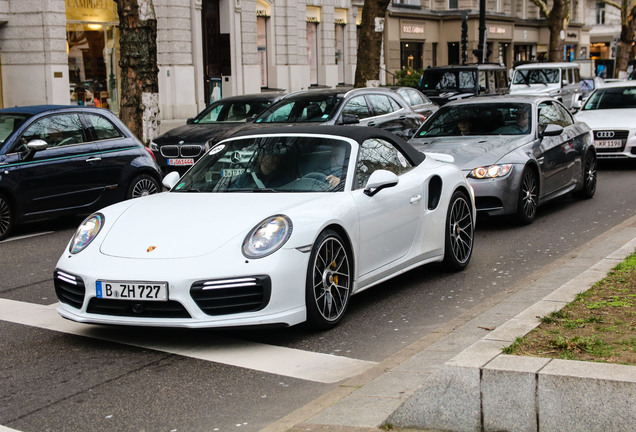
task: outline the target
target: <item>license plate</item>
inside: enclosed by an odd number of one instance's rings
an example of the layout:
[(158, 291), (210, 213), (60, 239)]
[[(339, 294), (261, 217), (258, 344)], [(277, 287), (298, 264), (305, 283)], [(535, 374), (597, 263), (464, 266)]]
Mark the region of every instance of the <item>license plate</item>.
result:
[(96, 294), (98, 298), (122, 300), (168, 301), (168, 284), (164, 282), (141, 282), (119, 281), (96, 281)]
[(223, 169), (222, 172), (222, 177), (231, 177), (240, 175), (244, 173), (245, 171), (245, 169)]
[(180, 166), (193, 165), (194, 163), (194, 159), (190, 158), (184, 158), (180, 159), (169, 159), (167, 160), (167, 164), (173, 166)]
[(603, 148), (610, 148), (621, 147), (622, 145), (622, 140), (599, 140), (594, 143), (596, 147)]

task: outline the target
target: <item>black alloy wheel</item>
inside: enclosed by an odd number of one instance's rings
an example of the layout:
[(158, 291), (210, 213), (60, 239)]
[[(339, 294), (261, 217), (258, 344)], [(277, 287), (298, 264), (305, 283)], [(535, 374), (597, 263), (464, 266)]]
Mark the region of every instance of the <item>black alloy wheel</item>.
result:
[(340, 322), (346, 311), (350, 298), (353, 279), (352, 274), (352, 265), (348, 250), (339, 235), (334, 230), (327, 230), (320, 234), (314, 245), (311, 253), (307, 272), (306, 293), (307, 322), (310, 327), (319, 330), (324, 330), (334, 327)]
[(456, 271), (463, 270), (468, 264), (472, 255), (474, 236), (474, 225), (472, 207), (468, 198), (464, 192), (459, 191), (455, 191), (450, 202), (447, 214), (446, 223), (445, 248), (443, 264), (446, 269)]
[(538, 183), (537, 176), (534, 170), (526, 167), (522, 173), (519, 191), (517, 210), (517, 219), (520, 224), (525, 225), (532, 223), (535, 219), (538, 206)]
[(588, 199), (592, 198), (595, 194), (597, 185), (597, 160), (596, 155), (592, 152), (588, 152), (585, 157), (583, 167), (583, 171), (582, 175), (583, 179), (583, 186), (582, 190), (578, 191), (577, 196), (583, 199)]
[(8, 200), (4, 195), (0, 194), (0, 240), (5, 239), (9, 234), (13, 228), (14, 224), (14, 218), (13, 209), (11, 208), (11, 204)]

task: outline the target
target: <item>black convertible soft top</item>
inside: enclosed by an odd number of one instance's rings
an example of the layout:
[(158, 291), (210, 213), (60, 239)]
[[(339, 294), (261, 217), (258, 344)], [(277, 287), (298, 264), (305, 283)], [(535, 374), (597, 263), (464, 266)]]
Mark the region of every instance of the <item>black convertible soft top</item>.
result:
[(404, 139), (390, 132), (379, 128), (365, 126), (341, 125), (291, 125), (280, 127), (271, 127), (260, 124), (250, 124), (247, 130), (242, 130), (232, 135), (232, 137), (257, 135), (306, 134), (311, 134), (330, 135), (350, 138), (361, 144), (368, 139), (379, 138), (391, 142), (406, 156), (413, 165), (418, 165), (425, 159), (425, 155), (416, 149)]

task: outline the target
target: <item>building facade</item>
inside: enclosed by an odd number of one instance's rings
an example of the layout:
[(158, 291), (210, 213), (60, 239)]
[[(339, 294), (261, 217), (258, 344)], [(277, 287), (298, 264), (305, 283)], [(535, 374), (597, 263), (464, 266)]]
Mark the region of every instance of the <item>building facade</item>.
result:
[[(363, 0), (151, 0), (143, 0), (154, 5), (158, 29), (159, 98), (161, 119), (185, 119), (193, 116), (217, 97), (280, 90), (288, 92), (315, 87), (351, 86), (354, 81), (357, 51), (357, 28), (361, 19)], [(84, 104), (105, 106), (118, 113), (120, 80), (117, 12), (114, 0), (0, 0), (0, 105), (5, 106), (36, 104)], [(460, 63), (462, 59), (462, 21), (467, 24), (466, 41), (468, 62), (478, 61), (472, 53), (479, 41), (479, 0), (392, 0), (383, 22), (378, 22), (378, 30), (383, 32), (382, 72), (381, 84), (392, 84), (396, 70)], [(486, 0), (486, 17), (488, 61), (505, 64), (509, 68), (518, 62), (538, 60), (547, 55), (549, 32), (532, 0)], [(618, 34), (604, 25), (596, 26), (599, 12), (592, 13), (590, 1), (572, 0), (572, 21), (562, 36), (565, 42), (564, 60), (587, 59), (591, 56), (608, 57)], [(615, 18), (606, 7), (604, 19)]]

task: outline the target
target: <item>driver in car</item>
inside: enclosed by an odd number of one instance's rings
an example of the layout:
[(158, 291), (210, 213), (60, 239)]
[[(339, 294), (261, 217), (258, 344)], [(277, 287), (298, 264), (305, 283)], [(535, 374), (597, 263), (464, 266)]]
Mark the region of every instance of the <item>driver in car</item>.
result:
[(232, 186), (232, 189), (267, 189), (279, 187), (286, 184), (295, 179), (295, 177), (285, 165), (284, 148), (278, 147), (276, 148), (267, 148), (260, 152), (256, 157), (256, 167), (252, 170), (248, 170), (241, 174)]

